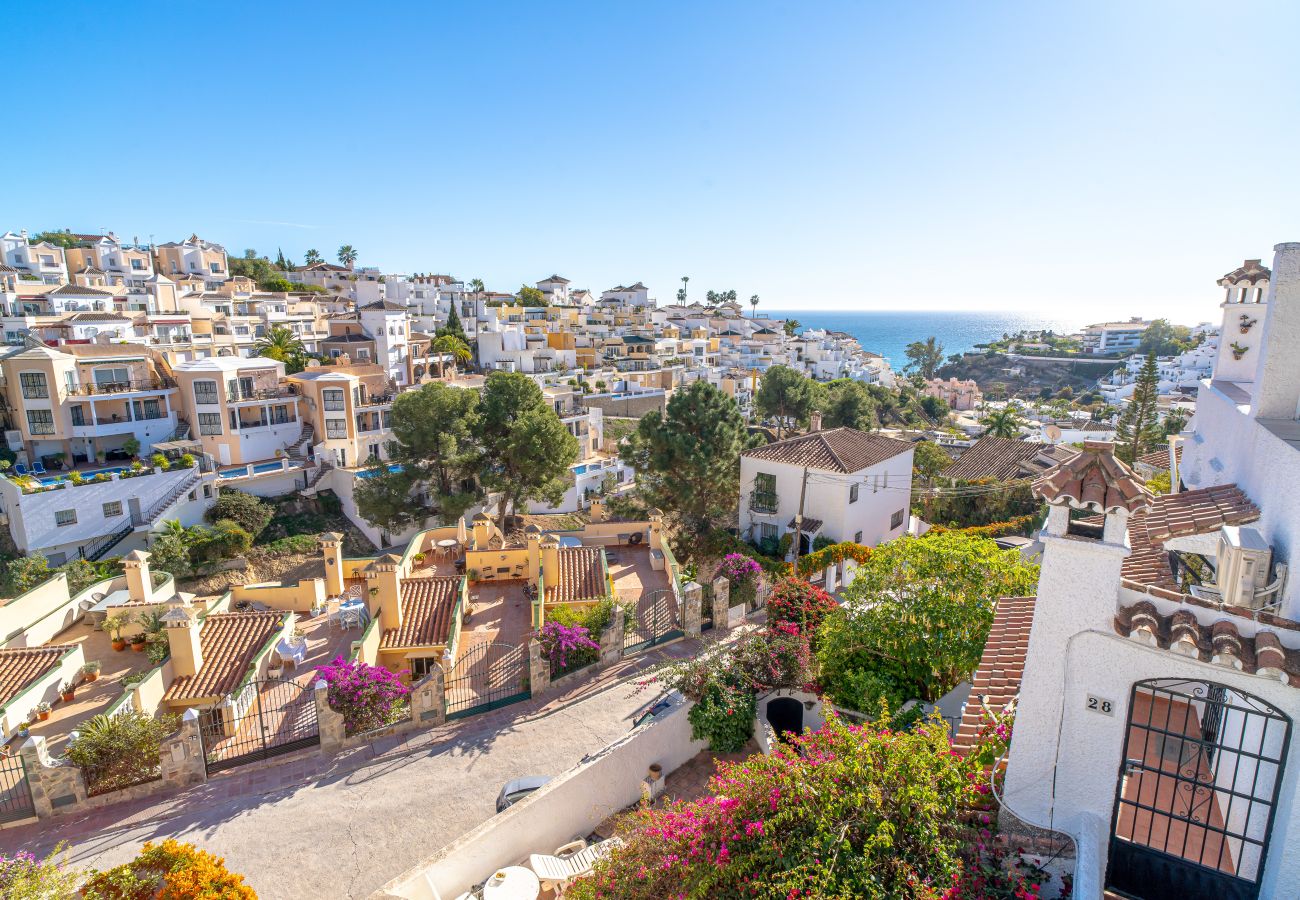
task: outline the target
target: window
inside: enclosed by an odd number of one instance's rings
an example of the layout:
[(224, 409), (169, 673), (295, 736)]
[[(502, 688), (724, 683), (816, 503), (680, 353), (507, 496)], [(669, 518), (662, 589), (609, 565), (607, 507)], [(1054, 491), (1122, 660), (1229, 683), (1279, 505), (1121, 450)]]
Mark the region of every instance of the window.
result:
[(774, 474), (766, 473), (756, 473), (753, 492), (751, 496), (751, 508), (756, 511), (775, 512), (778, 507), (778, 500), (776, 494), (776, 479)]
[(85, 419), (85, 407), (81, 405), (75, 405), (70, 407), (71, 424), (74, 426), (83, 426), (86, 424)]
[(857, 502), (859, 495), (859, 486), (856, 482), (850, 485), (849, 498), (849, 503), (851, 504)]
[(327, 438), (334, 439), (346, 439), (348, 436), (346, 427), (347, 423), (346, 419), (326, 419)]
[(94, 381), (97, 386), (126, 386), (130, 384), (129, 369), (122, 367), (116, 367), (106, 368), (102, 367), (95, 369), (93, 373)]
[(856, 531), (853, 540), (854, 543), (861, 544), (863, 537), (863, 531)]
[(45, 374), (41, 372), (24, 372), (19, 374), (23, 398), (49, 398), (48, 386)]
[(323, 409), (331, 411), (340, 411), (345, 409), (345, 392), (340, 389), (328, 389), (322, 391)]
[(55, 510), (55, 524), (60, 527), (71, 525), (77, 523), (76, 509), (68, 509), (66, 510)]
[(27, 415), (30, 433), (34, 435), (45, 435), (54, 433), (52, 410), (28, 410)]
[(104, 518), (116, 517), (123, 514), (123, 506), (121, 501), (110, 501), (102, 504)]
[(219, 262), (213, 262), (209, 264), (210, 273), (214, 274), (220, 274), (222, 270)]
[(200, 435), (219, 435), (223, 433), (222, 426), (221, 417), (219, 413), (197, 413)]
[(411, 678), (413, 682), (421, 679), (428, 675), (434, 668), (438, 666), (438, 657), (413, 657), (408, 660)]
[(217, 389), (217, 382), (212, 380), (201, 380), (193, 382), (195, 401), (197, 405), (219, 405), (219, 397)]
[(272, 406), (272, 419), (275, 424), (284, 424), (290, 421), (288, 413), (288, 407), (284, 405)]
[(890, 525), (891, 530), (901, 527), (903, 525), (905, 518), (905, 510), (900, 509), (892, 514)]
[(131, 267), (133, 270), (140, 271), (145, 269), (144, 261), (134, 257), (131, 261)]

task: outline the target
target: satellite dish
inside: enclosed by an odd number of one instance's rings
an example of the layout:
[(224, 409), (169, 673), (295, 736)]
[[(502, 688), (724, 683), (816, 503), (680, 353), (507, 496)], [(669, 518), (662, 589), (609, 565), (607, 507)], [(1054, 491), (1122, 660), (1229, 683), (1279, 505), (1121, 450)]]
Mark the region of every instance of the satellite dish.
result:
[(1044, 429), (1044, 435), (1050, 443), (1058, 442), (1062, 437), (1062, 431), (1056, 424), (1048, 424)]

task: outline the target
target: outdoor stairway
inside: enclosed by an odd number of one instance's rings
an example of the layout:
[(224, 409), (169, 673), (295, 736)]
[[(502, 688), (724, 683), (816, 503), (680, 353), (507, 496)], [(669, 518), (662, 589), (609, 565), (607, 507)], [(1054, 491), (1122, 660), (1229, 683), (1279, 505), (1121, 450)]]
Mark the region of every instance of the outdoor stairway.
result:
[(187, 493), (199, 483), (202, 477), (195, 471), (189, 477), (178, 484), (162, 498), (154, 504), (140, 516), (140, 521), (133, 523), (137, 526), (154, 524), (170, 506), (174, 504), (180, 497)]
[(307, 459), (307, 450), (311, 445), (314, 438), (314, 426), (309, 423), (304, 423), (301, 431), (295, 442), (286, 448), (289, 457), (295, 459)]
[(308, 482), (305, 490), (312, 490), (328, 471), (334, 467), (331, 463), (322, 461), (320, 465), (310, 478)]
[(182, 419), (178, 421), (177, 426), (172, 434), (167, 441), (184, 441), (189, 439), (190, 431), (190, 424), (186, 421)]

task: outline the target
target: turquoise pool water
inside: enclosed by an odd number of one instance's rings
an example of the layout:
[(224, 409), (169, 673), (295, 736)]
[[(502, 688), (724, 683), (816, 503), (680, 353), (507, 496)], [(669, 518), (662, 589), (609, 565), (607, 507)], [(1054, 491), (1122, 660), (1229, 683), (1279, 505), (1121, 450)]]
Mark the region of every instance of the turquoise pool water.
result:
[[(115, 474), (127, 471), (127, 467), (123, 466), (116, 466), (91, 471), (89, 470), (76, 470), (81, 472), (83, 479), (88, 480), (100, 474)], [(68, 479), (67, 473), (61, 473), (59, 474), (49, 474), (42, 476), (38, 476), (39, 482), (43, 485), (52, 485)]]
[[(365, 470), (367, 471), (358, 472), (356, 477), (361, 478), (369, 478), (374, 477), (377, 473), (372, 470)], [(399, 464), (392, 464), (387, 467), (387, 472), (394, 473), (402, 471), (403, 467)]]
[(277, 461), (259, 464), (254, 466), (252, 471), (255, 473), (260, 473), (269, 471), (282, 469), (281, 463)]

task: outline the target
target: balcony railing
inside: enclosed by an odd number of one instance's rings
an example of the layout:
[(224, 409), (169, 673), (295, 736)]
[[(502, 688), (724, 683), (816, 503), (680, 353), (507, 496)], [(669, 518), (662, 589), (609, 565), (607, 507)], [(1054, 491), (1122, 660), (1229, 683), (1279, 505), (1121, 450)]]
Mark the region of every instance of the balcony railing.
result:
[(775, 492), (756, 491), (752, 491), (750, 495), (750, 511), (764, 513), (776, 513), (779, 507), (779, 500)]
[(257, 388), (246, 390), (233, 386), (228, 390), (228, 401), (233, 402), (252, 400), (282, 399), (295, 396), (295, 391), (291, 386), (283, 385), (273, 388)]
[(375, 406), (391, 404), (395, 398), (395, 394), (386, 394), (382, 395), (368, 395), (357, 405), (362, 406)]
[(104, 382), (87, 382), (69, 389), (69, 394), (82, 396), (116, 394), (138, 391), (163, 390), (175, 387), (175, 382), (169, 378), (153, 378), (149, 379), (131, 379), (122, 381)]

